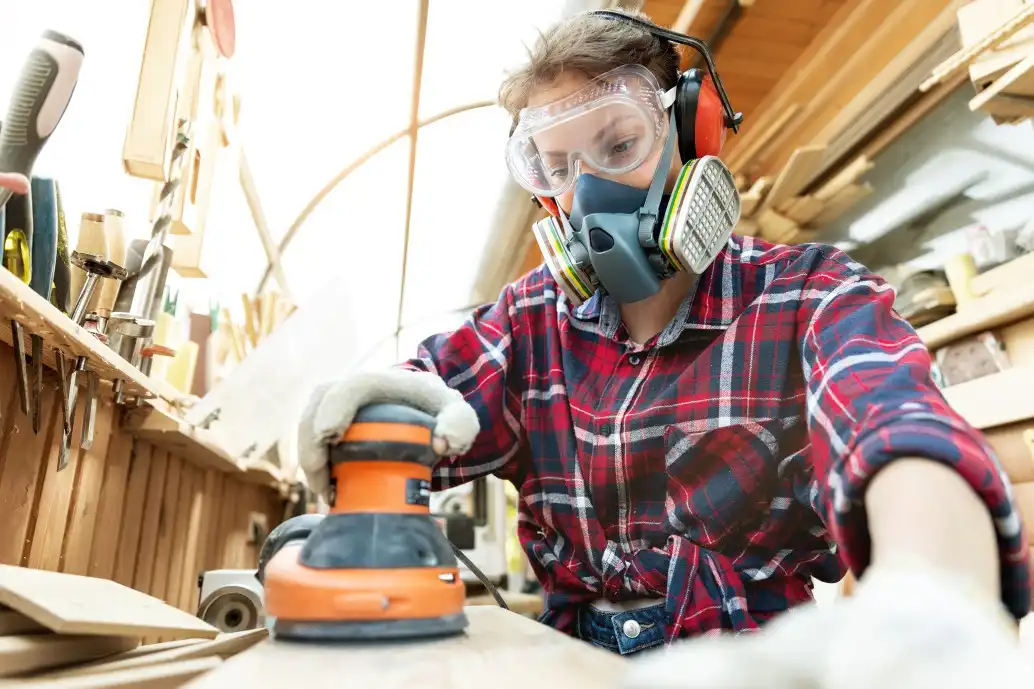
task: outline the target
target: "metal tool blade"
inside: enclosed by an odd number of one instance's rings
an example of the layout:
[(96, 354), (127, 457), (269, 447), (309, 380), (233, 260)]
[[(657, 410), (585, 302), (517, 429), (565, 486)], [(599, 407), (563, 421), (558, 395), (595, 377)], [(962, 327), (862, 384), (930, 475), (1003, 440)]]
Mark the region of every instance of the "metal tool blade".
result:
[(18, 390), (22, 412), (27, 415), (29, 414), (29, 392), (28, 375), (24, 347), (24, 331), (20, 323), (12, 319), (11, 321), (13, 348), (16, 359), (16, 363), (18, 379)]
[(64, 434), (70, 435), (71, 431), (71, 425), (68, 401), (68, 378), (65, 360), (60, 350), (55, 350), (55, 364), (59, 381), (59, 388), (61, 396), (61, 406), (63, 429)]
[(99, 379), (95, 372), (87, 372), (86, 393), (82, 425), (83, 423), (80, 447), (84, 450), (89, 450), (92, 446), (94, 438), (96, 414), (97, 410)]
[(31, 337), (31, 345), (33, 364), (32, 426), (34, 434), (38, 434), (41, 426), (41, 405), (43, 370), (43, 340), (41, 336), (34, 334)]
[(68, 410), (69, 418), (68, 433), (70, 434), (74, 431), (75, 425), (75, 411), (78, 399), (78, 391), (80, 379), (80, 375), (86, 372), (87, 357), (79, 357), (69, 379), (68, 402)]

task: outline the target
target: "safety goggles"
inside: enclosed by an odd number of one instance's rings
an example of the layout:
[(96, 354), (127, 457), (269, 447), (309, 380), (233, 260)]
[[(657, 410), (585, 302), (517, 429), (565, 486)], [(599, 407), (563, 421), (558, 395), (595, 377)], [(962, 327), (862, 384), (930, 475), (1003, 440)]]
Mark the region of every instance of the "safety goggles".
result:
[(675, 100), (675, 89), (663, 91), (652, 73), (641, 65), (628, 65), (617, 68), (599, 76), (571, 95), (546, 105), (526, 108), (519, 113), (517, 124), (506, 145), (506, 161), (511, 174), (520, 185), (536, 196), (554, 197), (564, 193), (573, 186), (579, 166), (591, 168), (595, 172), (613, 175), (624, 174), (637, 168), (663, 144), (668, 126), (665, 113)]

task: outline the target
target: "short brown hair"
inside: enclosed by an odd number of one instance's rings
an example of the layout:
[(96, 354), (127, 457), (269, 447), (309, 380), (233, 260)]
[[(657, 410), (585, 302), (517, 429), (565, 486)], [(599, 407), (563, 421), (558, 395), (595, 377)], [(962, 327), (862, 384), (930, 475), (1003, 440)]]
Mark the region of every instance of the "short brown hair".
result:
[[(596, 15), (586, 12), (571, 17), (557, 24), (541, 34), (534, 48), (529, 50), (529, 59), (526, 65), (506, 77), (499, 90), (499, 103), (516, 119), (520, 110), (526, 106), (534, 88), (552, 84), (563, 74), (572, 72), (590, 79), (623, 65), (632, 64), (643, 65), (652, 72), (663, 89), (667, 90), (675, 85), (679, 74), (680, 58), (675, 46), (668, 41), (654, 36), (644, 28), (632, 23)], [(638, 11), (620, 10), (622, 14), (652, 23), (646, 15)]]

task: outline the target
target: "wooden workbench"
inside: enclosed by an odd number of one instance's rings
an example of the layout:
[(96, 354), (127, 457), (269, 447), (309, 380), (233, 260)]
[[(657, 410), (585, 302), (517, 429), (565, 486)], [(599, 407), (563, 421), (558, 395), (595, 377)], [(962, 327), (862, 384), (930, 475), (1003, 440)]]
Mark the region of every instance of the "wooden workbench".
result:
[(622, 657), (567, 636), (547, 626), (494, 606), (467, 607), (470, 626), (464, 636), (438, 640), (370, 645), (316, 645), (267, 640), (234, 657), (186, 686), (190, 689), (222, 689), (229, 686), (322, 689), (338, 689), (345, 686), (372, 689), (525, 689), (546, 683), (568, 689), (617, 687), (626, 667)]

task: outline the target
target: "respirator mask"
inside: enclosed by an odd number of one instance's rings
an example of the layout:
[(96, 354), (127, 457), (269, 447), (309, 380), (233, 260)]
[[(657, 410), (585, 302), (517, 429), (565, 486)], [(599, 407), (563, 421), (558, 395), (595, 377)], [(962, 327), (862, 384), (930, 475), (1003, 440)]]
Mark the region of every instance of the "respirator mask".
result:
[[(600, 287), (622, 304), (640, 301), (658, 292), (662, 281), (679, 271), (703, 274), (727, 242), (740, 216), (740, 200), (732, 175), (715, 154), (720, 150), (726, 128), (736, 129), (743, 116), (732, 112), (705, 47), (701, 48), (709, 67), (710, 80), (695, 69), (681, 75), (678, 86), (663, 92), (652, 72), (640, 65), (626, 65), (599, 76), (574, 93), (556, 102), (522, 110), (506, 147), (507, 166), (516, 181), (552, 210), (550, 216), (534, 224), (533, 230), (547, 267), (574, 307), (581, 304)], [(645, 190), (614, 180), (653, 160), (657, 162), (651, 181)], [(699, 48), (703, 43), (615, 13), (609, 17), (637, 23), (662, 37)], [(677, 144), (685, 162), (670, 193), (664, 191)], [(549, 200), (574, 189), (570, 216)], [(687, 108), (692, 109), (686, 126)]]

